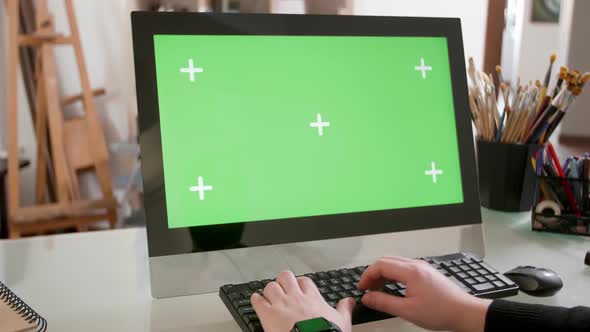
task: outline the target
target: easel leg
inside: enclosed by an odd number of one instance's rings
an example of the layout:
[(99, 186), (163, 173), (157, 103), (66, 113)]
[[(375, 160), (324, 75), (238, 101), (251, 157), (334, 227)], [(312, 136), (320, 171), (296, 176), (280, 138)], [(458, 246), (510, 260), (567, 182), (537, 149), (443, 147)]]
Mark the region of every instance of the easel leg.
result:
[(109, 222), (111, 230), (116, 228), (118, 223), (117, 210), (115, 209), (110, 209), (109, 212)]
[(7, 120), (8, 144), (8, 211), (10, 223), (10, 216), (14, 214), (19, 208), (19, 163), (18, 140), (18, 103), (17, 98), (18, 76), (17, 71), (19, 67), (18, 44), (18, 31), (19, 19), (18, 0), (8, 0), (7, 4), (8, 14), (8, 59), (7, 63), (8, 67), (7, 92), (8, 109)]
[[(41, 204), (45, 203), (45, 195), (47, 187), (47, 158), (46, 154), (47, 138), (47, 119), (46, 108), (44, 103), (45, 99), (45, 88), (42, 75), (38, 75), (37, 84), (37, 97), (36, 95), (37, 109), (36, 134), (37, 140), (37, 149), (36, 190), (36, 203)], [(40, 71), (42, 65), (39, 60), (37, 67)]]
[(21, 233), (18, 229), (16, 225), (11, 225), (13, 226), (9, 227), (8, 238), (11, 239), (17, 239), (21, 237)]

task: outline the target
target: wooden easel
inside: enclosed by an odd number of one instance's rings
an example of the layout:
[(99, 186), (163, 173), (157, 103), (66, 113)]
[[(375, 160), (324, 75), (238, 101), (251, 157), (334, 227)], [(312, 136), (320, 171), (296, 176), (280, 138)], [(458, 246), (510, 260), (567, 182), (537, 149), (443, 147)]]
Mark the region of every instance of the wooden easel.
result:
[[(39, 233), (69, 227), (74, 227), (81, 231), (87, 230), (89, 224), (107, 220), (112, 228), (116, 227), (117, 220), (116, 201), (113, 196), (110, 173), (108, 167), (108, 152), (105, 139), (96, 110), (93, 97), (102, 94), (104, 90), (91, 90), (73, 7), (72, 0), (64, 0), (71, 33), (69, 37), (56, 33), (53, 18), (48, 11), (47, 0), (38, 0), (36, 23), (36, 31), (28, 35), (19, 34), (18, 0), (6, 0), (8, 16), (8, 134), (8, 218), (9, 238), (16, 238), (25, 233)], [(36, 205), (22, 207), (19, 201), (18, 144), (17, 70), (19, 66), (18, 49), (26, 46), (35, 48), (37, 52), (36, 93), (36, 115), (35, 128), (37, 139)], [(59, 98), (55, 60), (54, 47), (59, 45), (71, 45), (74, 49), (82, 91), (80, 95)], [(85, 199), (81, 197), (78, 176), (83, 172), (91, 172), (95, 174), (102, 192), (102, 199)], [(62, 111), (65, 105), (82, 101), (85, 113), (77, 117), (66, 119)], [(55, 179), (52, 190), (56, 193), (56, 200), (50, 203), (46, 197), (47, 187), (47, 163), (52, 163)], [(46, 155), (45, 145), (49, 145), (51, 156)]]

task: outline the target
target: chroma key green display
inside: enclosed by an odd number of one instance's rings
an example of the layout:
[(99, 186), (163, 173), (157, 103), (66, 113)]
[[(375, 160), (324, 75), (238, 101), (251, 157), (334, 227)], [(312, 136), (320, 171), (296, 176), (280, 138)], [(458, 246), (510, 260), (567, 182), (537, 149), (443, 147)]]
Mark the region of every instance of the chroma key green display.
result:
[(154, 41), (168, 224), (171, 228), (325, 215), (462, 203), (463, 198), (447, 43), (444, 37), (391, 37), (155, 35)]

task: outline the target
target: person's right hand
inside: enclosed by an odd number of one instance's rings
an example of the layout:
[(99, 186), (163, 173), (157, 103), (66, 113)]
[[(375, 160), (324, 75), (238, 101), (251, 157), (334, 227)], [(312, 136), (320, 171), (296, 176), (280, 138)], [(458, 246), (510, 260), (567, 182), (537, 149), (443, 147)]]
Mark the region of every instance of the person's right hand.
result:
[[(398, 257), (384, 257), (368, 267), (361, 277), (358, 288), (362, 290), (372, 290), (363, 296), (362, 302), (365, 306), (400, 317), (421, 327), (432, 330), (447, 330), (465, 332), (479, 332), (484, 331), (486, 312), (491, 301), (477, 298), (468, 294), (426, 262)], [(400, 282), (406, 285), (406, 297), (397, 297), (378, 291), (384, 284), (386, 280)]]

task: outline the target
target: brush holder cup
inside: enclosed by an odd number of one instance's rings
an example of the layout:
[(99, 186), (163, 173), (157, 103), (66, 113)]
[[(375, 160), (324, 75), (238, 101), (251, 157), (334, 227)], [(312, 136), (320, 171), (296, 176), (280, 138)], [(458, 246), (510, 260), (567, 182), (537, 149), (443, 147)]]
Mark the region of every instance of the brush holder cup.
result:
[(535, 176), (531, 160), (542, 146), (533, 144), (528, 145), (518, 144), (508, 144), (485, 141), (477, 139), (477, 152), (479, 187), (480, 197), (482, 206), (495, 210), (511, 212), (531, 210), (535, 194)]

